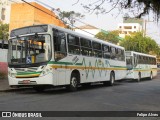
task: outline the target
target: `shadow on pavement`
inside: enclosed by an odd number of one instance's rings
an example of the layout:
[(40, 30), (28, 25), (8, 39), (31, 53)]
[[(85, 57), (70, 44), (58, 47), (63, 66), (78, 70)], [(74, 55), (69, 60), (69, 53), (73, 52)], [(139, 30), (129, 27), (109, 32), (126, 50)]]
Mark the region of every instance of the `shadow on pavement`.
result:
[[(32, 88), (27, 88), (13, 89), (6, 92), (15, 92), (17, 94), (39, 94), (43, 95), (47, 94), (45, 95), (50, 94), (54, 95), (59, 94), (63, 94), (76, 93), (74, 92), (70, 92), (64, 87), (59, 87), (55, 88), (52, 88), (44, 90), (46, 91), (41, 92), (37, 92)], [(91, 85), (87, 87), (83, 87), (81, 86), (77, 88), (79, 89), (75, 92), (90, 91), (88, 90), (99, 89), (103, 89), (104, 87), (109, 89), (110, 88), (117, 86), (122, 85), (121, 83), (117, 82), (113, 85), (115, 86), (104, 86), (101, 82), (101, 84), (99, 83)]]

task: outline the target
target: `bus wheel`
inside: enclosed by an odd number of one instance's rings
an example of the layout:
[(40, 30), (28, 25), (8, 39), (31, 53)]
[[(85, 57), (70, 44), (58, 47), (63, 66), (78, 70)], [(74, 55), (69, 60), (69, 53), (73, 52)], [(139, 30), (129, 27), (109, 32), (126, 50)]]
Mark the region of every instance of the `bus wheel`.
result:
[(137, 83), (138, 82), (140, 82), (141, 78), (141, 73), (138, 73)]
[(149, 79), (152, 80), (153, 79), (153, 75), (151, 71)]
[(37, 86), (32, 88), (37, 92), (42, 92), (46, 89), (45, 88), (40, 86)]
[(71, 76), (70, 85), (68, 86), (67, 87), (68, 90), (74, 92), (72, 91), (76, 91), (78, 86), (78, 76), (76, 74), (72, 74)]
[(108, 83), (109, 86), (113, 86), (115, 81), (115, 76), (114, 72), (111, 72), (110, 77), (110, 81)]

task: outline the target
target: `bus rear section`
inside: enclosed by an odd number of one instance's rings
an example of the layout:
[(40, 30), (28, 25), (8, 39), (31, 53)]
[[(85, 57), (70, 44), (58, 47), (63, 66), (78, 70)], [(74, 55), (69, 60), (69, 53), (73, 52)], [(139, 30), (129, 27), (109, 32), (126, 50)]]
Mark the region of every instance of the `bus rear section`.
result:
[(142, 53), (131, 51), (126, 51), (125, 53), (126, 57), (127, 71), (126, 79), (133, 79), (138, 81), (138, 83), (141, 79), (145, 78), (152, 79), (157, 75), (157, 68), (156, 61), (156, 57), (152, 55)]

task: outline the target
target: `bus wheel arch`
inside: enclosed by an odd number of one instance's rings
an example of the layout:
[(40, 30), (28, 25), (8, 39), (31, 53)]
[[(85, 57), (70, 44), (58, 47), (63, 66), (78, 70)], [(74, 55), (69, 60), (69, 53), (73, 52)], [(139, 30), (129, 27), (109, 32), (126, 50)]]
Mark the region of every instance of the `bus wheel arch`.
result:
[(77, 70), (73, 70), (71, 73), (70, 79), (70, 83), (67, 87), (68, 90), (71, 91), (76, 91), (78, 86), (79, 83), (80, 85), (80, 72)]
[(153, 72), (151, 70), (149, 79), (152, 80), (153, 78)]
[(115, 81), (115, 72), (113, 70), (110, 72), (110, 76), (109, 85), (112, 86), (113, 86)]
[(141, 72), (138, 72), (138, 75), (137, 82), (140, 82), (141, 78)]

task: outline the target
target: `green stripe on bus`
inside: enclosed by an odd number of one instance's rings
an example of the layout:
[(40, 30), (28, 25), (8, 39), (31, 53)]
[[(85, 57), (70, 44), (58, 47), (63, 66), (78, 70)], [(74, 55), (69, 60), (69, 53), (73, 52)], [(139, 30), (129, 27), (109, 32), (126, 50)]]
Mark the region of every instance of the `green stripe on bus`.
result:
[(73, 63), (69, 62), (59, 62), (51, 61), (47, 63), (50, 64), (56, 64), (69, 65), (73, 65)]
[[(67, 65), (74, 65), (73, 63), (69, 62), (59, 62), (51, 61), (47, 64), (54, 64)], [(119, 68), (128, 68), (125, 66), (114, 66), (110, 65), (110, 67)], [(75, 65), (80, 66), (82, 66), (83, 64), (83, 63), (76, 63)], [(84, 64), (85, 65), (86, 67), (86, 64)]]
[(27, 75), (36, 74), (40, 74), (42, 72), (18, 72), (17, 75)]

